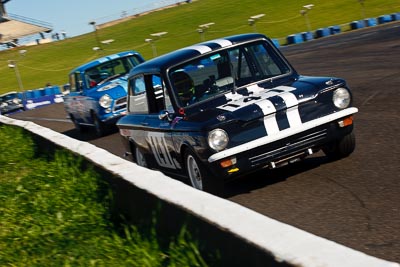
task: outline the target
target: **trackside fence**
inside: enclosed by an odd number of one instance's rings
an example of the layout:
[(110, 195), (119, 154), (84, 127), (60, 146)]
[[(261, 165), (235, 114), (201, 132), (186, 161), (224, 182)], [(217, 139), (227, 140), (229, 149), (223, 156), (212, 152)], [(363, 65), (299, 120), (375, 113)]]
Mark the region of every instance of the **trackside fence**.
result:
[(198, 242), (200, 250), (203, 255), (211, 254), (219, 254), (222, 266), (269, 266), (340, 267), (400, 267), (398, 263), (390, 262), (376, 258), (280, 222), (224, 199), (194, 189), (177, 180), (169, 178), (161, 173), (140, 167), (91, 144), (76, 140), (31, 122), (16, 120), (0, 115), (0, 123), (24, 128), (33, 138), (40, 151), (46, 153), (52, 153), (57, 149), (62, 148), (82, 156), (87, 163), (94, 166), (110, 184), (114, 191), (116, 212), (125, 216), (133, 224), (151, 224), (156, 214), (157, 232), (167, 237), (178, 233), (182, 227), (186, 227), (191, 232), (192, 238)]

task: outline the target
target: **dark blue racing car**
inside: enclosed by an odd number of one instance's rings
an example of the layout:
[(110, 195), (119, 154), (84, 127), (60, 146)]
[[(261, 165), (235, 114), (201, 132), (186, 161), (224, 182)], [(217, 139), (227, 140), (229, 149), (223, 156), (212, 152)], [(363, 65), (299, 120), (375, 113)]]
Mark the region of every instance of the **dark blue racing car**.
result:
[(343, 79), (328, 77), (309, 77), (299, 75), (267, 37), (259, 34), (245, 34), (210, 41), (187, 47), (140, 64), (130, 72), (128, 88), (128, 114), (117, 122), (127, 152), (137, 164), (165, 172), (187, 177), (195, 188), (218, 194), (222, 193), (225, 182), (234, 178), (265, 167), (274, 168), (298, 161), (322, 149), (331, 158), (336, 159), (348, 156), (355, 149), (355, 138), (353, 132), (353, 115), (359, 110), (352, 106), (352, 93)]

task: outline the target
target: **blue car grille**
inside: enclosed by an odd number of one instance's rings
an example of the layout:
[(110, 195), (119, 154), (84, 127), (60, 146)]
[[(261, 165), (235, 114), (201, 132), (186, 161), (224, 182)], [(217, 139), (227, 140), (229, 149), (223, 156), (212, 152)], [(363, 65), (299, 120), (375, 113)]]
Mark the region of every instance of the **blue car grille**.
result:
[(120, 111), (121, 110), (126, 109), (127, 104), (127, 100), (126, 97), (124, 97), (117, 99), (115, 102), (115, 104), (113, 108), (114, 112)]

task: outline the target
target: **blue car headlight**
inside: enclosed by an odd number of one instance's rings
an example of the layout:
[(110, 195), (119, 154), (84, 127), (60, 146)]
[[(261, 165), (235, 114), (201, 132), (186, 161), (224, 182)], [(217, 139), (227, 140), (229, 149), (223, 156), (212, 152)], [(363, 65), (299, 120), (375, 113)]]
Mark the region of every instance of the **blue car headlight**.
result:
[(108, 94), (104, 94), (99, 100), (99, 102), (100, 106), (106, 109), (110, 107), (112, 103), (113, 100), (112, 99)]

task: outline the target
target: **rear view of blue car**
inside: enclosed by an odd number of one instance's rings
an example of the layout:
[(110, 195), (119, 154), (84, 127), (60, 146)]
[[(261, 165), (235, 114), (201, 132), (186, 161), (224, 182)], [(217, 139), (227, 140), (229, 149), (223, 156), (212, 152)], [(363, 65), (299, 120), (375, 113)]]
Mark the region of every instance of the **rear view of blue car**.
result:
[(69, 76), (70, 92), (65, 96), (64, 101), (65, 110), (74, 124), (76, 129), (80, 131), (88, 127), (94, 128), (97, 135), (101, 136), (105, 134), (110, 126), (114, 126), (116, 122), (126, 111), (127, 76), (132, 68), (144, 61), (143, 57), (137, 52), (133, 51), (127, 51), (103, 57), (90, 62), (76, 68), (70, 72)]

